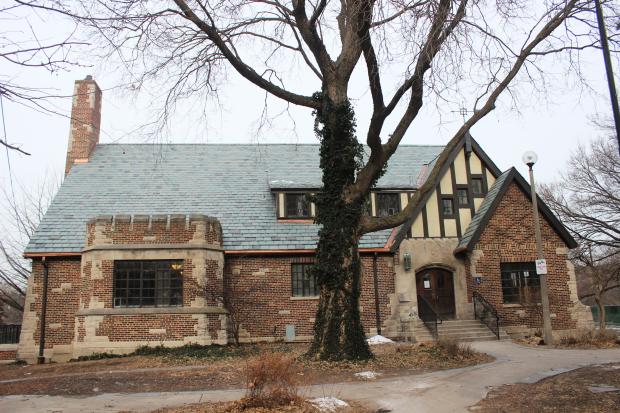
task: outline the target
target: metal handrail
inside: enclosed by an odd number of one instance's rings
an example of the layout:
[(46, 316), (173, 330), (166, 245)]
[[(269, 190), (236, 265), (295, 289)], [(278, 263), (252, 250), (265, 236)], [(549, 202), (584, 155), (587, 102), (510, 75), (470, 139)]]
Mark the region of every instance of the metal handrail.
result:
[(474, 306), (474, 316), (486, 325), (496, 336), (499, 341), (500, 338), (500, 319), (497, 311), (492, 304), (487, 301), (481, 294), (474, 290), (472, 297)]
[(442, 322), (439, 315), (425, 297), (418, 294), (417, 296), (418, 298), (419, 317), (430, 332), (434, 339), (438, 339), (438, 329), (437, 325)]

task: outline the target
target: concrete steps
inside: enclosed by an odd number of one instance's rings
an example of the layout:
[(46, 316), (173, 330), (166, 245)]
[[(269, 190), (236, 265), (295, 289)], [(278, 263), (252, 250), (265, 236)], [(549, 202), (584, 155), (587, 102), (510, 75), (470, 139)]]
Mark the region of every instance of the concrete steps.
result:
[[(449, 337), (461, 342), (486, 341), (490, 341), (497, 340), (496, 335), (484, 324), (478, 320), (446, 320), (438, 325), (438, 334), (439, 338), (445, 337)], [(434, 339), (422, 321), (417, 321), (415, 327), (416, 334), (415, 335), (416, 341), (423, 342), (434, 341)], [(509, 337), (504, 330), (500, 328), (500, 339), (508, 339)]]

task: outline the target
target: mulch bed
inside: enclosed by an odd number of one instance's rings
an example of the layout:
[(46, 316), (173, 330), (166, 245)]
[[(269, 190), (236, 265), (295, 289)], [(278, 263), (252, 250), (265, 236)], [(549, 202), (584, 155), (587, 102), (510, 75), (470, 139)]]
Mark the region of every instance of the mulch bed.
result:
[[(150, 413), (320, 413), (321, 411), (315, 406), (309, 403), (298, 404), (294, 405), (269, 408), (262, 407), (250, 408), (243, 408), (239, 402), (229, 402), (225, 403), (206, 403), (187, 405), (182, 407), (159, 409)], [(348, 401), (349, 407), (336, 409), (338, 413), (373, 413), (377, 410), (370, 409), (358, 403)]]
[(481, 401), (469, 410), (483, 413), (492, 412), (530, 413), (535, 412), (614, 412), (620, 411), (620, 363), (598, 365), (582, 368), (547, 378), (532, 384), (523, 384), (505, 385), (494, 389)]
[[(345, 362), (333, 363), (309, 361), (301, 357), (307, 349), (306, 344), (273, 344), (245, 346), (241, 349), (223, 347), (217, 354), (204, 357), (199, 353), (182, 356), (136, 356), (120, 358), (44, 365), (12, 366), (0, 366), (0, 395), (19, 394), (88, 395), (103, 393), (128, 393), (141, 392), (207, 390), (245, 388), (244, 370), (247, 361), (263, 352), (284, 352), (298, 358), (303, 368), (304, 384), (315, 384), (365, 380), (355, 376), (355, 372), (370, 371), (381, 373), (381, 378), (475, 365), (494, 360), (489, 355), (474, 353), (450, 355), (444, 348), (435, 344), (412, 344), (398, 343), (385, 345), (373, 346), (374, 359), (366, 362)], [(12, 379), (27, 379), (11, 382), (1, 382)]]

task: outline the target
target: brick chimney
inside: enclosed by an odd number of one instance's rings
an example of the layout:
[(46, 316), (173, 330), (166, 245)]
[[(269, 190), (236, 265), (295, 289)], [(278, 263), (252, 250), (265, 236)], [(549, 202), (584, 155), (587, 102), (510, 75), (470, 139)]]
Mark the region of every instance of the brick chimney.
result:
[(75, 81), (74, 91), (71, 115), (70, 130), (68, 145), (65, 172), (66, 176), (74, 164), (87, 163), (99, 139), (101, 112), (102, 94), (101, 90), (93, 79), (89, 74), (84, 80), (79, 80)]

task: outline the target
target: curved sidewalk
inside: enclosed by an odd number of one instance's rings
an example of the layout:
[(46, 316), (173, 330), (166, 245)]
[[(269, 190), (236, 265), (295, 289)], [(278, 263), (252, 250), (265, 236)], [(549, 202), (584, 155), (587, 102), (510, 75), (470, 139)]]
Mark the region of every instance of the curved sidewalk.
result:
[[(448, 370), (420, 375), (412, 375), (378, 381), (341, 383), (307, 387), (303, 391), (307, 397), (333, 396), (345, 399), (361, 401), (396, 413), (423, 412), (461, 412), (485, 397), (490, 387), (519, 382), (534, 382), (546, 377), (591, 364), (620, 362), (620, 349), (594, 350), (560, 350), (524, 347), (507, 341), (471, 343), (474, 349), (493, 355), (497, 360), (487, 364), (460, 369)], [(14, 412), (91, 412), (148, 411), (163, 407), (210, 401), (225, 401), (238, 399), (244, 394), (243, 389), (200, 392), (104, 394), (87, 397), (38, 396), (0, 396), (0, 410)]]

